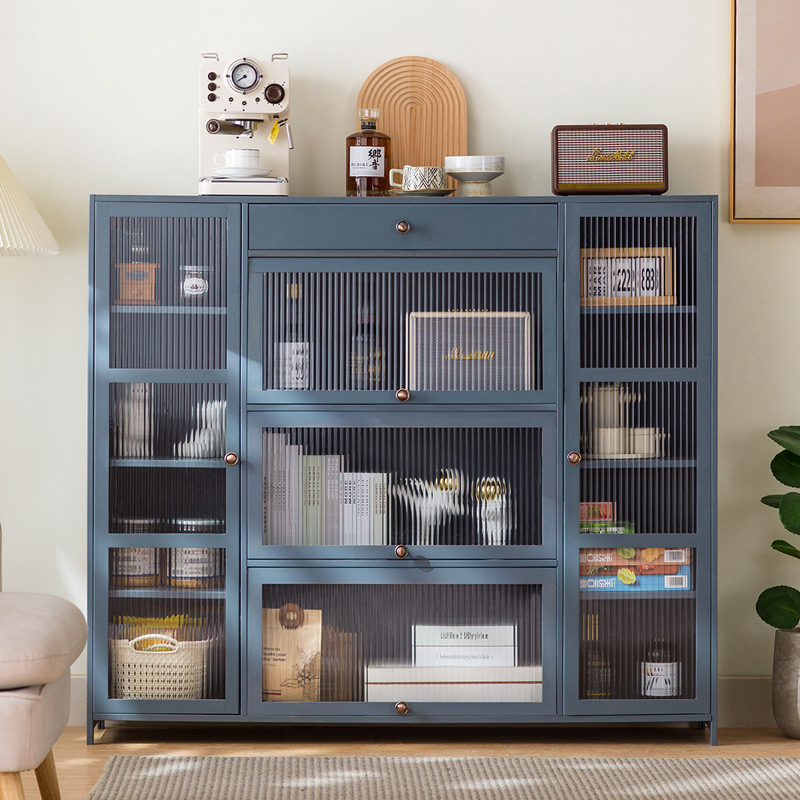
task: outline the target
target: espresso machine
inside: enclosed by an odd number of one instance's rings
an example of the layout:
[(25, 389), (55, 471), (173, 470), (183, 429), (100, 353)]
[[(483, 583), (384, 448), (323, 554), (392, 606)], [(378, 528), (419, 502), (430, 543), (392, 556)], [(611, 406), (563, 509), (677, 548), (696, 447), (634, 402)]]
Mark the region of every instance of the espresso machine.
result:
[(290, 76), (285, 53), (274, 53), (269, 62), (262, 62), (248, 57), (222, 58), (216, 53), (203, 53), (200, 74), (200, 104), (199, 195), (289, 195), (289, 152), (293, 147), (288, 118), (290, 94)]

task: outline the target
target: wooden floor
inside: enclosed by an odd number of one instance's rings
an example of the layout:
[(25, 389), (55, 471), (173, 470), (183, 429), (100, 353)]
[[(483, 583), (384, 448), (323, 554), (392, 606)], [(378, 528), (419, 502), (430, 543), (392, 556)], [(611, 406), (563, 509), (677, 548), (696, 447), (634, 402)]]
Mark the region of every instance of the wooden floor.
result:
[[(425, 756), (654, 757), (800, 757), (800, 741), (787, 738), (775, 729), (721, 729), (717, 747), (708, 746), (708, 732), (685, 728), (452, 728), (398, 729), (380, 728), (298, 728), (245, 726), (161, 727), (128, 724), (111, 727), (96, 733), (96, 744), (86, 745), (85, 728), (68, 727), (54, 748), (63, 800), (84, 800), (99, 776), (108, 757), (115, 754), (140, 755), (280, 755), (308, 756), (329, 755)], [(23, 774), (23, 784), (27, 800), (39, 800), (34, 773)]]

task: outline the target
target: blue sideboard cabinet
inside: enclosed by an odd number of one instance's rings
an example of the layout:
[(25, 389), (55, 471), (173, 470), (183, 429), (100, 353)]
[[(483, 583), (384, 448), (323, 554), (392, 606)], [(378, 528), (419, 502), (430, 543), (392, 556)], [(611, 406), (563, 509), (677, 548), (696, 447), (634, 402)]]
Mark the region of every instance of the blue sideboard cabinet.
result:
[(419, 723), (682, 722), (709, 726), (715, 742), (715, 293), (717, 205), (714, 197), (414, 199), (93, 197), (91, 207), (90, 472), (89, 549), (91, 621), (89, 735), (107, 720)]

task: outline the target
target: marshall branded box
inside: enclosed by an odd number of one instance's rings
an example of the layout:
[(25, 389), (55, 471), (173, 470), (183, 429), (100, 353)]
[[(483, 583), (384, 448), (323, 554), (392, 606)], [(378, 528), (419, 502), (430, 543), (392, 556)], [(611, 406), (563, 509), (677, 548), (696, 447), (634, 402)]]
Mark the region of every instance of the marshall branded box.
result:
[(552, 192), (557, 195), (603, 194), (662, 194), (668, 190), (667, 129), (664, 125), (621, 125), (556, 126), (552, 132)]
[(410, 312), (407, 316), (407, 357), (408, 389), (424, 391), (522, 391), (531, 389), (532, 349), (531, 314), (526, 312), (450, 311), (446, 312)]

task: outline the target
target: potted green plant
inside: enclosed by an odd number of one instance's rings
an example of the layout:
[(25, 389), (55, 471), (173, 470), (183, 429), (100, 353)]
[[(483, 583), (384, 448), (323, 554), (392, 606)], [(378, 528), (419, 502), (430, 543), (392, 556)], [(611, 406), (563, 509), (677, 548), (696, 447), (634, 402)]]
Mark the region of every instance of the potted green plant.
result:
[[(800, 692), (797, 687), (800, 676), (800, 611), (800, 591), (793, 587), (780, 585), (763, 590), (757, 599), (756, 610), (761, 619), (776, 628), (772, 688), (773, 713), (779, 728), (791, 738), (800, 738)], [(783, 448), (771, 461), (771, 471), (779, 482), (792, 489), (800, 489), (800, 426), (783, 426), (768, 433), (769, 437)], [(772, 494), (761, 498), (762, 503), (777, 509), (780, 521), (787, 531), (800, 536), (800, 491), (790, 491), (783, 494)], [(775, 539), (771, 545), (772, 549), (800, 560), (800, 549), (784, 539)]]

